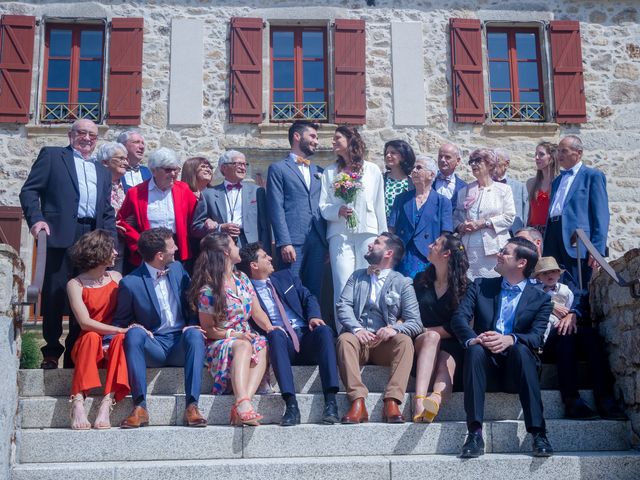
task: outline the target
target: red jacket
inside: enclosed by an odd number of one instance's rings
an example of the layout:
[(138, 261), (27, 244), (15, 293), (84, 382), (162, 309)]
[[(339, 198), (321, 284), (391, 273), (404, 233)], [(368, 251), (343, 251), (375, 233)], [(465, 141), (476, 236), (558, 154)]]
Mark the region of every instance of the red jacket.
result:
[[(117, 216), (117, 223), (125, 228), (125, 241), (130, 252), (130, 262), (135, 265), (140, 265), (142, 260), (138, 252), (137, 243), (141, 232), (151, 228), (149, 222), (147, 213), (148, 203), (149, 185), (150, 179), (129, 189), (122, 206)], [(188, 232), (191, 225), (197, 199), (186, 183), (179, 181), (175, 181), (172, 187), (172, 194), (175, 218), (175, 234), (178, 251), (177, 255), (180, 260), (187, 260), (191, 254), (189, 247)]]

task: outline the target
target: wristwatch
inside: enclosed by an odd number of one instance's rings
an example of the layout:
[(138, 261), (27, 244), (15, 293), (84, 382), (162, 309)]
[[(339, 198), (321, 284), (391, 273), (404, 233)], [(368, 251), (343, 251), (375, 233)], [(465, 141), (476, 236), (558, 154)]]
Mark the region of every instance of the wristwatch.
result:
[(491, 228), (492, 226), (492, 224), (490, 220), (486, 219), (484, 223), (485, 228)]

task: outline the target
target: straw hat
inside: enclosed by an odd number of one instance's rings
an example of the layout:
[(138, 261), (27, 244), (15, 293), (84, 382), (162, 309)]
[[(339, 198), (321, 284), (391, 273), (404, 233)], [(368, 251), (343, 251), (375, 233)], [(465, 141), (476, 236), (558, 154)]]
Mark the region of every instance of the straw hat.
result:
[(542, 273), (550, 271), (558, 270), (563, 273), (565, 270), (560, 268), (555, 258), (550, 256), (546, 257), (541, 257), (538, 261), (534, 270), (533, 275), (535, 277)]

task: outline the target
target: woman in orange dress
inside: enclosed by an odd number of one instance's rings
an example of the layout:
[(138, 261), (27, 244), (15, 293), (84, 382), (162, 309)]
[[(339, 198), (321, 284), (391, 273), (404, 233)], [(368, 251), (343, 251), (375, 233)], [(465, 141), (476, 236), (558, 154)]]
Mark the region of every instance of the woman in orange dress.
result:
[(98, 369), (106, 367), (106, 377), (104, 392), (93, 427), (97, 429), (107, 429), (111, 427), (110, 414), (113, 404), (126, 396), (130, 391), (127, 375), (127, 367), (123, 346), (124, 334), (128, 329), (110, 326), (116, 306), (117, 288), (122, 275), (115, 271), (106, 271), (113, 266), (117, 255), (114, 238), (110, 232), (98, 229), (83, 235), (70, 250), (70, 256), (74, 265), (80, 274), (67, 283), (67, 292), (73, 313), (82, 331), (72, 350), (71, 357), (75, 365), (72, 382), (71, 397), (71, 428), (77, 430), (87, 430), (91, 428), (84, 406), (84, 399), (89, 391), (101, 386)]
[(535, 160), (537, 172), (535, 177), (530, 178), (526, 184), (528, 192), (530, 205), (529, 214), (527, 225), (535, 228), (544, 235), (550, 203), (551, 184), (553, 180), (558, 174), (559, 168), (557, 160), (557, 145), (549, 142), (541, 142), (536, 146)]

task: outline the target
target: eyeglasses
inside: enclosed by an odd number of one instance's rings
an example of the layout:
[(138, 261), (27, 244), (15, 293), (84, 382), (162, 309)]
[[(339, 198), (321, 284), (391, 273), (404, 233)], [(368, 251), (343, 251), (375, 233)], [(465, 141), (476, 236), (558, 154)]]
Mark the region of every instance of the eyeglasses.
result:
[(479, 164), (484, 160), (480, 157), (473, 157), (469, 159), (468, 164), (470, 165)]
[(206, 169), (211, 170), (213, 169), (212, 165), (211, 165), (207, 163), (203, 163), (198, 166), (199, 169)]
[(225, 164), (226, 165), (232, 165), (236, 167), (236, 168), (241, 167), (246, 169), (250, 164), (247, 162), (230, 162)]
[(510, 253), (506, 248), (507, 247), (502, 247), (504, 248), (499, 249), (497, 253), (500, 255), (505, 256), (511, 255), (511, 251)]
[(114, 156), (110, 158), (112, 159), (110, 160), (117, 162), (115, 163), (126, 164), (127, 162), (127, 157), (125, 156)]
[(73, 130), (73, 132), (76, 136), (83, 137), (87, 136), (92, 140), (96, 140), (98, 136), (98, 134), (85, 130)]
[(414, 165), (414, 170), (420, 171), (425, 169), (424, 168), (422, 165), (421, 165)]
[(180, 167), (161, 167), (164, 172), (168, 174), (171, 173), (179, 173), (181, 169)]

